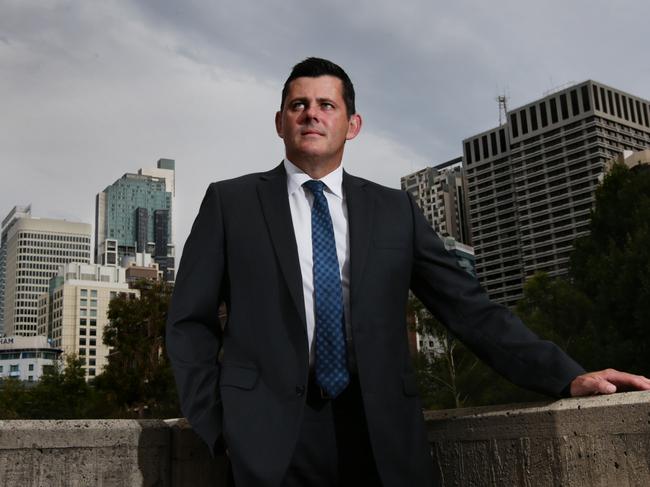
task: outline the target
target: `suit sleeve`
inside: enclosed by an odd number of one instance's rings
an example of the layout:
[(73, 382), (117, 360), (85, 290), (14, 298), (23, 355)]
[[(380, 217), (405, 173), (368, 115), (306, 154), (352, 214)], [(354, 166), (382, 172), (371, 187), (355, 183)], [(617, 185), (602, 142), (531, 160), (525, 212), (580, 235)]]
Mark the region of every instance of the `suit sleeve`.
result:
[(223, 301), (225, 268), (223, 221), (216, 184), (211, 184), (207, 191), (189, 236), (185, 244), (168, 315), (166, 337), (167, 351), (174, 371), (182, 412), (196, 431), (208, 445), (212, 453), (221, 432), (222, 409), (218, 391), (219, 371), (218, 355), (222, 342), (222, 331), (218, 317), (219, 304)]
[(480, 358), (499, 373), (519, 386), (554, 396), (560, 396), (571, 381), (577, 376), (584, 373), (584, 369), (553, 343), (539, 338), (523, 324), (519, 318), (507, 308), (490, 301), (478, 281), (459, 266), (456, 260), (444, 247), (442, 242), (430, 226), (409, 194), (409, 200), (413, 217), (414, 244), (414, 259), (411, 281), (412, 291), (433, 314), (457, 337)]

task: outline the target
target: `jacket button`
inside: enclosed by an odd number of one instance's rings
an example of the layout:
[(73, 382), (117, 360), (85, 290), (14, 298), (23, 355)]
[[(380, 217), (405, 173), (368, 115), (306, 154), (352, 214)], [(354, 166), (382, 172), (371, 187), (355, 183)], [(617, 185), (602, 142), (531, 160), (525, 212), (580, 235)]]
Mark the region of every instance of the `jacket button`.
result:
[(303, 385), (299, 385), (295, 387), (296, 394), (299, 398), (300, 397), (304, 395), (305, 391), (305, 386)]

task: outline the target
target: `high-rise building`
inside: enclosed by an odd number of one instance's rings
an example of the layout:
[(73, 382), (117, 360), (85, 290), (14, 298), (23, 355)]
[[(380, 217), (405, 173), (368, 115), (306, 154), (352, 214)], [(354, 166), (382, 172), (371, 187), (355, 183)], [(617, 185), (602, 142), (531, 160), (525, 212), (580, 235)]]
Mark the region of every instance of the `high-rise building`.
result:
[(463, 140), (463, 155), (467, 176), (472, 241), (475, 251), (477, 272), (483, 286), (495, 301), (512, 307), (522, 296), (523, 283), (537, 271), (543, 271), (552, 276), (566, 275), (569, 258), (575, 239), (587, 233), (595, 189), (608, 161), (624, 150), (638, 151), (650, 147), (650, 101), (590, 80), (551, 93), (538, 100), (507, 112), (507, 123)]
[(436, 230), (441, 237), (450, 236), (460, 242), (471, 245), (471, 237), (468, 220), (465, 176), (461, 157), (460, 157), (433, 167), (428, 167), (401, 178), (401, 185), (402, 189), (410, 192), (432, 227)]
[(127, 173), (96, 196), (95, 228), (95, 262), (103, 265), (126, 266), (139, 253), (149, 253), (159, 265), (165, 280), (174, 281), (175, 263), (172, 227), (172, 202), (175, 190), (174, 161), (170, 159), (159, 159), (156, 168), (139, 170), (137, 174)]
[(110, 300), (122, 292), (133, 298), (139, 296), (139, 290), (129, 288), (126, 278), (126, 270), (120, 267), (91, 264), (69, 263), (60, 269), (56, 276), (51, 279), (48, 292), (39, 297), (38, 333), (50, 337), (55, 346), (62, 349), (65, 355), (74, 354), (82, 360), (87, 380), (99, 375), (107, 364), (109, 349), (102, 341), (104, 330), (109, 321), (107, 315)]
[(4, 301), (6, 282), (6, 269), (7, 247), (7, 240), (9, 230), (18, 219), (31, 216), (31, 205), (25, 206), (15, 206), (3, 220), (0, 229), (0, 336), (4, 335), (5, 312)]
[(48, 291), (49, 280), (57, 273), (59, 266), (69, 262), (90, 262), (91, 256), (90, 249), (91, 225), (63, 220), (34, 218), (26, 211), (23, 216), (15, 219), (7, 229), (5, 257), (4, 308), (4, 332), (8, 335), (33, 336), (37, 334), (38, 296)]

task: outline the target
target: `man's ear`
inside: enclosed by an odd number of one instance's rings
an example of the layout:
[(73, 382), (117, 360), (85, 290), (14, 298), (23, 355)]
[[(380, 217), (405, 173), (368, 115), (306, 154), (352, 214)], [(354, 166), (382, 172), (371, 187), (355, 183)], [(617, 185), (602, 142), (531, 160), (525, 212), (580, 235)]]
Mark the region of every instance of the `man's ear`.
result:
[(358, 114), (354, 114), (349, 118), (348, 132), (347, 130), (346, 140), (350, 140), (356, 137), (360, 131), (362, 126), (362, 117)]
[(279, 137), (283, 139), (282, 120), (282, 114), (279, 110), (275, 115), (275, 121), (276, 131)]

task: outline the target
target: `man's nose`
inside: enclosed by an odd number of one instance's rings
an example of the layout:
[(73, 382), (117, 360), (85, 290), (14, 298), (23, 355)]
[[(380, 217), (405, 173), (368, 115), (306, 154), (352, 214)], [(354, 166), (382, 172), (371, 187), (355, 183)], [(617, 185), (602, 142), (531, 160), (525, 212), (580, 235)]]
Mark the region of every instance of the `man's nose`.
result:
[(318, 118), (318, 113), (317, 106), (313, 104), (308, 104), (303, 111), (303, 114), (304, 120), (308, 122), (313, 120), (317, 120)]

